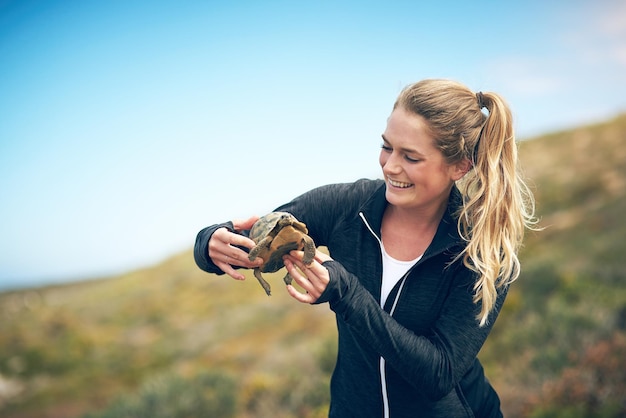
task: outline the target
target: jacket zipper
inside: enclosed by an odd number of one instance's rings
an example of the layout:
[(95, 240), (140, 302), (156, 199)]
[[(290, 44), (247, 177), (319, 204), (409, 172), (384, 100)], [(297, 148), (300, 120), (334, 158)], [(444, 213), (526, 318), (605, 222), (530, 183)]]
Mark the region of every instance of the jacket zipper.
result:
[[(389, 402), (386, 381), (385, 359), (381, 356), (379, 359), (380, 377), (381, 391), (383, 399), (383, 406), (384, 418), (389, 418), (390, 414), (389, 409)], [(412, 266), (404, 275), (401, 280), (399, 288), (389, 313), (392, 317), (395, 310), (405, 283), (408, 276), (415, 266)], [(376, 239), (379, 243), (382, 247), (382, 241), (370, 226), (363, 212), (359, 212), (359, 215), (370, 232)], [(380, 296), (382, 299), (382, 294)]]

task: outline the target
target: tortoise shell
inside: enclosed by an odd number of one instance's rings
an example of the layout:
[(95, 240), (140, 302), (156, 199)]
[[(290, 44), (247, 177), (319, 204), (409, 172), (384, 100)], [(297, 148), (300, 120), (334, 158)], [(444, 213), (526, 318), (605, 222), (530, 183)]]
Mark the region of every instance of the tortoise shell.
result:
[[(313, 241), (308, 235), (308, 230), (305, 224), (297, 220), (294, 216), (287, 212), (273, 212), (262, 217), (255, 223), (250, 231), (249, 236), (257, 245), (250, 250), (249, 259), (253, 260), (260, 256), (263, 260), (263, 264), (255, 269), (254, 273), (268, 295), (270, 295), (270, 286), (261, 276), (260, 272), (275, 272), (281, 269), (284, 265), (282, 257), (293, 250), (304, 250), (303, 262), (307, 265), (311, 264), (315, 255), (315, 245)], [(285, 283), (290, 284), (291, 278), (289, 274), (284, 278)]]

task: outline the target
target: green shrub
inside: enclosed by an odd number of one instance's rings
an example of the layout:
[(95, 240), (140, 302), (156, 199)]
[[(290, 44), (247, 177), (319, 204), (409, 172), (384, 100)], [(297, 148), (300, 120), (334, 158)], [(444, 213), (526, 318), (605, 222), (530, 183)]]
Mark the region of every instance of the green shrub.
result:
[(236, 408), (235, 384), (232, 378), (218, 372), (201, 374), (191, 379), (185, 379), (176, 375), (168, 374), (149, 380), (134, 394), (127, 394), (114, 401), (104, 410), (100, 412), (87, 414), (84, 418), (187, 418), (207, 416), (234, 417)]

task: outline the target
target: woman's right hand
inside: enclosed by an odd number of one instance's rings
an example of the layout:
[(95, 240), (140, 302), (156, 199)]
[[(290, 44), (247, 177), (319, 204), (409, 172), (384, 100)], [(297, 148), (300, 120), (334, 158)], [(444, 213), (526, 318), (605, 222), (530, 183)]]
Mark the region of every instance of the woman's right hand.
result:
[[(213, 233), (208, 244), (208, 254), (217, 267), (218, 267), (226, 274), (237, 280), (244, 280), (245, 276), (236, 270), (233, 266), (248, 268), (254, 268), (260, 266), (264, 260), (258, 258), (253, 261), (248, 260), (248, 253), (236, 246), (244, 247), (250, 249), (256, 245), (254, 241), (242, 235), (237, 234), (230, 231), (226, 228), (220, 228)], [(246, 220), (232, 220), (235, 231), (249, 230), (260, 217), (254, 216)]]

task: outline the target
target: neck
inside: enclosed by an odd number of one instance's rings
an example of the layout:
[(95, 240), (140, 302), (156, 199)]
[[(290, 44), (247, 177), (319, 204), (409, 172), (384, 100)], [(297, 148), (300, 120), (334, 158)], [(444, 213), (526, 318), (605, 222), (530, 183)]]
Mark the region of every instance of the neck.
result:
[(424, 209), (410, 209), (389, 205), (388, 206), (385, 212), (385, 216), (406, 226), (406, 228), (417, 231), (437, 228), (447, 208), (447, 199), (435, 207)]
[(408, 261), (414, 259), (423, 254), (432, 241), (435, 235), (439, 224), (446, 209), (446, 204), (434, 211), (412, 211), (390, 205), (386, 208), (383, 218), (381, 236), (387, 253), (395, 259)]

